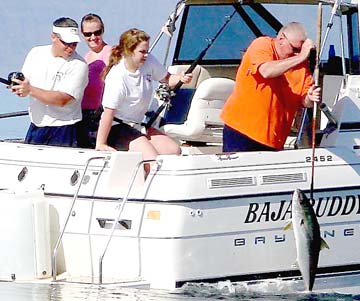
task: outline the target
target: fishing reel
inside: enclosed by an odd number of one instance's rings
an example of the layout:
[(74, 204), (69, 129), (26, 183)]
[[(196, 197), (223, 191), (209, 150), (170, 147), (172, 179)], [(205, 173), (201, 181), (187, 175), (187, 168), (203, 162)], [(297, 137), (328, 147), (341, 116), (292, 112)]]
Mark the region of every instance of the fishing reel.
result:
[(8, 86), (13, 86), (18, 84), (14, 82), (13, 79), (18, 79), (22, 81), (26, 78), (25, 77), (22, 72), (10, 72), (7, 79), (0, 77), (0, 83), (4, 84)]
[(160, 83), (158, 87), (155, 92), (155, 96), (159, 101), (163, 101), (164, 102), (169, 103), (170, 99), (174, 96), (175, 96), (175, 92), (171, 90), (171, 88), (165, 83)]
[[(158, 108), (156, 111), (149, 111), (145, 113), (146, 122), (141, 123), (147, 128), (151, 127), (154, 122), (156, 121), (160, 114), (163, 110), (164, 109), (168, 110), (171, 105), (171, 101), (170, 103), (171, 98), (175, 96), (175, 92), (169, 87), (169, 85), (164, 83), (160, 83), (158, 87), (155, 91), (154, 97), (158, 100), (162, 102), (162, 103)], [(161, 120), (159, 124), (163, 123), (162, 122)]]
[(9, 73), (8, 77), (8, 81), (10, 86), (18, 85), (18, 83), (17, 83), (12, 80), (17, 79), (23, 81), (25, 78), (24, 74), (21, 72), (16, 71), (14, 72)]

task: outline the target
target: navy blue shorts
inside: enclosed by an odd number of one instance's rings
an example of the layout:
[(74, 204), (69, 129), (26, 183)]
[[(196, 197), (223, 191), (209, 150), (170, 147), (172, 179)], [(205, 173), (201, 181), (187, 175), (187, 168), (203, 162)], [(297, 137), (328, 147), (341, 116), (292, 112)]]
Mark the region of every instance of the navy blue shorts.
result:
[(33, 144), (46, 145), (58, 146), (73, 147), (77, 147), (77, 142), (76, 125), (55, 126), (51, 127), (45, 126), (47, 127), (37, 127), (35, 124), (31, 123), (25, 138), (25, 143)]
[(250, 151), (276, 151), (276, 149), (270, 147), (259, 143), (256, 141), (237, 131), (225, 125), (223, 131), (223, 152), (227, 152)]
[(129, 146), (130, 142), (140, 137), (145, 135), (143, 134), (138, 130), (125, 123), (118, 123), (120, 124), (113, 125), (111, 128), (108, 138), (107, 142), (109, 146), (111, 146), (118, 150), (125, 150), (125, 151), (129, 150)]

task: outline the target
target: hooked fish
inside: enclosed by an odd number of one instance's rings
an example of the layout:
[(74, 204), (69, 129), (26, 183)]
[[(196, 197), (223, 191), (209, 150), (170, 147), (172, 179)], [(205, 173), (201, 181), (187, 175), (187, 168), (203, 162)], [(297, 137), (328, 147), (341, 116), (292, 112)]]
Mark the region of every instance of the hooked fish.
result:
[(296, 246), (297, 258), (297, 266), (299, 267), (304, 283), (305, 287), (308, 291), (312, 290), (314, 284), (317, 268), (320, 250), (324, 248), (330, 248), (320, 235), (320, 227), (313, 209), (308, 199), (300, 189), (296, 189), (293, 194), (292, 201), (292, 220), (285, 226), (285, 230), (293, 228)]

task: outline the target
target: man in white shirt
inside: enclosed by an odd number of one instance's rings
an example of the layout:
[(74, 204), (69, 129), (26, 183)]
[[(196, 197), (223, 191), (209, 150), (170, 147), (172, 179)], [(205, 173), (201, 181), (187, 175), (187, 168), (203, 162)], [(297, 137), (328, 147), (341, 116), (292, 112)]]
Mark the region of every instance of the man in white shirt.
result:
[(88, 65), (84, 60), (75, 50), (79, 41), (78, 24), (72, 19), (63, 17), (54, 21), (51, 37), (52, 41), (51, 45), (34, 47), (28, 54), (23, 65), (22, 71), (25, 76), (25, 81), (13, 80), (18, 84), (11, 87), (13, 93), (21, 97), (30, 96), (29, 111), (31, 123), (25, 139), (25, 143), (64, 146), (76, 146), (76, 123), (82, 119), (81, 110), (81, 102), (84, 90), (88, 82)]

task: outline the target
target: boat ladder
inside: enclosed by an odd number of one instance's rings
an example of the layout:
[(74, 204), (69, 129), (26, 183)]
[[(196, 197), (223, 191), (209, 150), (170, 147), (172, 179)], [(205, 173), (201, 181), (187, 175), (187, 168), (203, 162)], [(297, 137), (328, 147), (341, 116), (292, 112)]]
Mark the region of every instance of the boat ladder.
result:
[(66, 220), (59, 236), (55, 245), (53, 252), (52, 259), (51, 257), (52, 273), (53, 281), (56, 281), (57, 270), (56, 267), (56, 260), (58, 249), (62, 240), (64, 233), (70, 218), (72, 212), (76, 201), (85, 176), (89, 165), (91, 161), (97, 160), (101, 160), (108, 161), (110, 157), (108, 156), (98, 156), (96, 157), (92, 157), (90, 158), (86, 161), (84, 171), (78, 186), (75, 192)]
[(128, 187), (127, 192), (121, 203), (117, 216), (112, 226), (111, 231), (108, 236), (106, 244), (104, 249), (102, 253), (99, 258), (99, 284), (103, 284), (103, 275), (102, 271), (103, 265), (103, 260), (106, 253), (111, 240), (114, 234), (115, 229), (117, 224), (118, 224), (121, 219), (121, 215), (127, 201), (135, 180), (138, 172), (140, 168), (141, 167), (145, 164), (153, 162), (156, 162), (158, 166), (162, 163), (161, 162), (156, 160), (145, 160), (138, 162), (134, 170)]
[[(113, 224), (110, 232), (108, 236), (106, 244), (103, 251), (100, 256), (99, 261), (99, 284), (102, 284), (103, 278), (102, 268), (103, 260), (107, 251), (109, 245), (114, 234), (115, 229), (117, 225), (121, 219), (121, 215), (123, 211), (125, 205), (128, 199), (136, 178), (138, 172), (143, 165), (148, 163), (155, 162), (157, 166), (161, 165), (161, 161), (155, 160), (142, 160), (136, 164), (125, 196), (122, 200), (117, 216)], [(58, 249), (62, 240), (64, 234), (76, 201), (87, 170), (89, 165), (91, 161), (101, 159), (105, 161), (109, 160), (109, 157), (93, 157), (88, 159), (85, 165), (84, 171), (81, 179), (75, 193), (65, 222), (54, 248), (51, 262), (52, 266), (52, 275), (53, 281), (56, 281), (57, 272), (56, 265), (56, 261)]]

